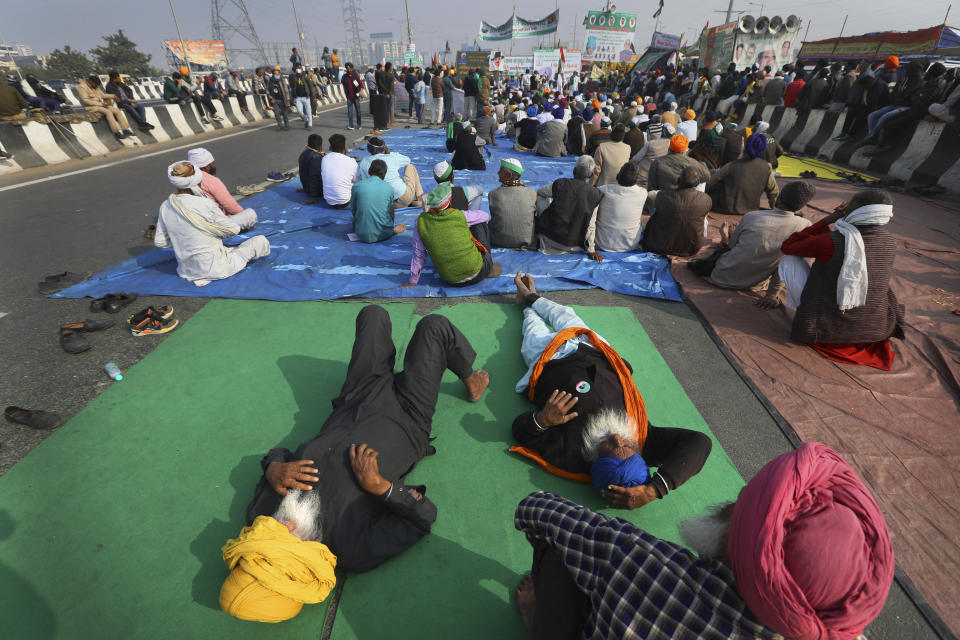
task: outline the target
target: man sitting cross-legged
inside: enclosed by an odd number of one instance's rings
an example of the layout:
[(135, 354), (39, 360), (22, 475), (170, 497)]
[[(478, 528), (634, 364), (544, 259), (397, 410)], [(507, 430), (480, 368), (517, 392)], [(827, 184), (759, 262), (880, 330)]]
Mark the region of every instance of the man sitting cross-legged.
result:
[[(636, 508), (663, 497), (700, 471), (712, 448), (710, 438), (700, 432), (679, 428), (663, 428), (648, 424), (643, 400), (632, 378), (632, 369), (603, 338), (592, 332), (573, 310), (537, 295), (532, 276), (518, 273), (515, 279), (518, 305), (523, 307), (523, 337), (521, 352), (528, 371), (516, 386), (517, 393), (527, 393), (537, 409), (520, 414), (512, 424), (513, 435), (519, 445), (511, 449), (536, 461), (547, 470), (560, 476), (585, 482), (591, 481), (614, 507)], [(655, 473), (648, 473), (647, 465), (660, 467)]]
[(432, 423), (444, 371), (448, 369), (461, 378), (471, 402), (478, 401), (490, 381), (486, 371), (472, 369), (476, 354), (467, 339), (447, 318), (433, 314), (420, 320), (404, 354), (404, 371), (394, 374), (396, 354), (389, 315), (381, 306), (369, 305), (358, 314), (352, 354), (340, 395), (332, 401), (333, 411), (313, 439), (300, 445), (295, 452), (275, 447), (261, 461), (263, 473), (246, 512), (247, 527), (224, 547), (224, 559), (231, 572), (220, 591), (220, 607), (237, 618), (275, 622), (295, 617), (304, 603), (321, 602), (335, 584), (334, 565), (348, 572), (366, 572), (408, 549), (428, 533), (437, 515), (437, 508), (425, 495), (425, 488), (404, 485), (404, 477), (429, 452)]
[(370, 163), (368, 177), (353, 185), (350, 205), (354, 220), (354, 232), (364, 243), (376, 243), (387, 239), (406, 230), (405, 224), (394, 225), (395, 192), (385, 179), (388, 171), (387, 164), (382, 160), (377, 159)]
[(551, 493), (537, 492), (520, 501), (514, 523), (533, 546), (533, 571), (522, 579), (516, 597), (524, 623), (534, 639), (695, 638), (702, 640), (856, 638), (883, 608), (894, 576), (895, 560), (889, 533), (882, 514), (866, 486), (840, 456), (821, 443), (808, 443), (769, 462), (741, 491), (735, 503), (713, 507), (707, 514), (691, 517), (680, 524), (680, 534), (693, 551), (653, 535), (624, 520), (603, 515)]
[(209, 151), (202, 147), (189, 150), (187, 155), (188, 161), (201, 169), (202, 177), (200, 187), (203, 192), (217, 204), (221, 211), (244, 230), (253, 229), (258, 219), (254, 209), (242, 207), (234, 198), (221, 180), (215, 176), (217, 171), (214, 157)]
[(374, 160), (379, 159), (387, 165), (387, 172), (385, 180), (394, 190), (395, 206), (399, 208), (410, 206), (420, 207), (422, 203), (423, 189), (418, 172), (409, 157), (396, 152), (390, 152), (384, 140), (378, 137), (368, 139), (367, 148), (370, 155), (362, 159), (357, 169), (357, 180), (363, 180), (370, 175), (369, 168)]
[(501, 264), (493, 262), (490, 252), (489, 213), (479, 210), (462, 210), (451, 208), (452, 191), (451, 182), (445, 181), (424, 197), (424, 211), (419, 217), (413, 231), (413, 253), (410, 269), (410, 280), (401, 287), (415, 286), (418, 282), (428, 254), (431, 258), (438, 276), (446, 283), (459, 287), (473, 285), (488, 277), (498, 277), (502, 272)]
[(243, 270), (250, 261), (270, 254), (270, 246), (266, 237), (261, 235), (251, 237), (238, 246), (225, 247), (221, 239), (238, 235), (241, 231), (240, 225), (222, 212), (214, 201), (206, 196), (200, 188), (203, 174), (199, 168), (188, 162), (177, 162), (167, 168), (168, 180), (179, 190), (167, 199), (161, 206), (154, 238), (154, 245), (161, 248), (172, 247), (176, 255), (178, 275), (198, 286), (204, 286), (216, 280), (227, 278)]
[(317, 203), (319, 199), (323, 197), (322, 162), (324, 156), (322, 135), (317, 134), (309, 134), (306, 147), (301, 153), (298, 159), (299, 173), (301, 188), (296, 190), (307, 194), (310, 198), (303, 204), (308, 205)]

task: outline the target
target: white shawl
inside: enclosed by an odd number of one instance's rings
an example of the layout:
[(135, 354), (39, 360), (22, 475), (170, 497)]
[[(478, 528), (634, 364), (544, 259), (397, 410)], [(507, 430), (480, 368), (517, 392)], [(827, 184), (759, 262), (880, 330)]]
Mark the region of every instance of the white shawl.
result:
[(858, 208), (835, 223), (835, 228), (844, 236), (844, 256), (837, 283), (837, 303), (841, 311), (863, 306), (866, 300), (868, 284), (868, 276), (864, 244), (861, 234), (855, 225), (883, 225), (888, 223), (893, 214), (892, 205), (873, 204)]

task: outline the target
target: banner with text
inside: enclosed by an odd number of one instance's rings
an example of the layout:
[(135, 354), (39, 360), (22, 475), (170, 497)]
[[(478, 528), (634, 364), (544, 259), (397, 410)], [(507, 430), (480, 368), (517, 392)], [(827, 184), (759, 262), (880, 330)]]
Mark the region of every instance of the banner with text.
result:
[(610, 13), (599, 11), (589, 11), (586, 20), (586, 43), (582, 56), (583, 61), (608, 62), (614, 62), (627, 61), (636, 54), (633, 44), (637, 23), (637, 15), (624, 13)]
[(534, 57), (530, 55), (522, 56), (503, 56), (498, 50), (490, 58), (489, 70), (514, 75), (523, 73), (528, 69), (533, 69), (534, 63)]
[(490, 50), (482, 51), (471, 51), (461, 50), (457, 52), (455, 66), (457, 71), (457, 75), (463, 76), (470, 71), (480, 69), (488, 69), (490, 64), (491, 54)]
[(482, 20), (478, 38), (482, 40), (508, 40), (513, 38), (534, 37), (557, 32), (559, 18), (559, 9), (539, 20), (528, 20), (514, 16), (506, 22), (498, 26), (491, 25)]
[(667, 34), (659, 32), (654, 32), (651, 42), (650, 47), (657, 49), (677, 49), (680, 47), (681, 37), (676, 35)]
[[(538, 73), (552, 79), (557, 72), (560, 61), (560, 49), (535, 49), (533, 57), (533, 68)], [(579, 73), (582, 62), (582, 52), (579, 50), (570, 50), (564, 49), (564, 57), (563, 72), (568, 77), (573, 73)]]
[[(187, 60), (191, 63), (201, 65), (217, 67), (227, 67), (225, 47), (223, 41), (215, 40), (193, 41), (165, 40), (162, 45), (171, 52), (173, 56), (179, 60)], [(186, 59), (184, 55), (184, 46), (186, 50)]]

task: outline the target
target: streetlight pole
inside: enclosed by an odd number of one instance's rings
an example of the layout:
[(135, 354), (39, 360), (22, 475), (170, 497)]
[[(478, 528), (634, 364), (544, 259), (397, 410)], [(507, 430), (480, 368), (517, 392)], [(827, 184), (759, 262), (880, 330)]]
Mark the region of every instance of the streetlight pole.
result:
[(295, 0), (291, 0), (294, 14), (295, 22), (296, 27), (298, 32), (298, 38), (300, 46), (300, 54), (302, 58), (304, 54), (304, 34), (301, 27), (298, 16), (296, 8)]
[[(180, 27), (172, 2), (172, 0), (168, 0), (177, 31), (183, 57), (187, 67), (190, 71), (190, 64), (186, 47), (185, 46)], [(229, 60), (226, 61), (229, 67)], [(226, 49), (224, 54), (226, 59)]]

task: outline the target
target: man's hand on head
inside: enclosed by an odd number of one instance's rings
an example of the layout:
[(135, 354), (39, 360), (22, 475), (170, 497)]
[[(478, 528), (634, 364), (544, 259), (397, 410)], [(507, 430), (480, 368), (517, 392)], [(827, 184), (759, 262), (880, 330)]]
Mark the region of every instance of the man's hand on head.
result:
[(632, 487), (623, 487), (615, 485), (610, 485), (601, 493), (611, 508), (629, 509), (634, 509), (642, 506), (657, 499), (658, 495), (654, 487), (650, 484), (645, 484)]
[(305, 482), (316, 482), (320, 479), (313, 474), (318, 473), (318, 469), (311, 466), (315, 462), (312, 460), (300, 460), (286, 463), (275, 461), (270, 463), (265, 472), (265, 476), (269, 485), (281, 496), (286, 496), (289, 489), (297, 489), (307, 491), (312, 490), (312, 486)]
[(576, 418), (580, 414), (571, 411), (578, 401), (578, 397), (566, 392), (555, 389), (545, 405), (536, 415), (537, 422), (542, 428), (546, 428), (566, 423)]
[(386, 493), (391, 487), (391, 482), (387, 480), (380, 474), (377, 460), (379, 453), (371, 447), (365, 444), (352, 444), (349, 451), (351, 467), (358, 482), (363, 489), (369, 493), (380, 496)]

